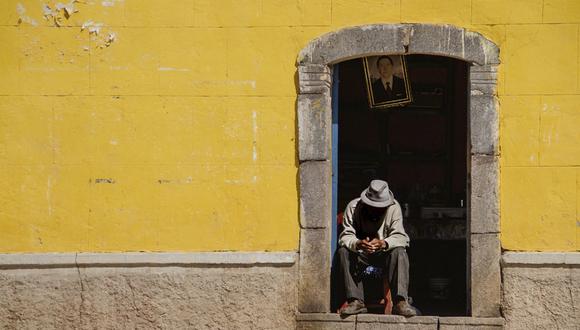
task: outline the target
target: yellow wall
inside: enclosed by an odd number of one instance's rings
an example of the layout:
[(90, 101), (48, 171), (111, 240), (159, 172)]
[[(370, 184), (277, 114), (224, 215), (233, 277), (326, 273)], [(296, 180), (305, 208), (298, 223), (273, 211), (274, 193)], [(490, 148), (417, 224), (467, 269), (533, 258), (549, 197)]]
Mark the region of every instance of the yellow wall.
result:
[(580, 2), (573, 0), (516, 1), (448, 0), (88, 0), (75, 3), (67, 20), (62, 9), (43, 18), (43, 4), (55, 8), (56, 0), (1, 0), (0, 13), (0, 252), (49, 251), (296, 250), (298, 245), (298, 206), (295, 128), (295, 59), (300, 49), (314, 37), (344, 26), (370, 23), (411, 22), (449, 23), (484, 33), (501, 47), (500, 86), (498, 91), (501, 105), (501, 211), (503, 248), (519, 250), (578, 250), (580, 246), (580, 147), (580, 84), (579, 46)]

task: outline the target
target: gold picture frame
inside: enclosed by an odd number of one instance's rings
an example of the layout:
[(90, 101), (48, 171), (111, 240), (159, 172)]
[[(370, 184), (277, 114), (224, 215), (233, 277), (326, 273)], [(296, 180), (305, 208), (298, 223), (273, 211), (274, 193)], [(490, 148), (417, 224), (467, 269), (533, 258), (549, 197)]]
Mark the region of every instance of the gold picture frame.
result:
[(412, 102), (412, 96), (409, 79), (408, 80), (406, 61), (404, 55), (378, 55), (363, 58), (367, 94), (370, 109), (382, 109), (386, 108), (406, 105)]

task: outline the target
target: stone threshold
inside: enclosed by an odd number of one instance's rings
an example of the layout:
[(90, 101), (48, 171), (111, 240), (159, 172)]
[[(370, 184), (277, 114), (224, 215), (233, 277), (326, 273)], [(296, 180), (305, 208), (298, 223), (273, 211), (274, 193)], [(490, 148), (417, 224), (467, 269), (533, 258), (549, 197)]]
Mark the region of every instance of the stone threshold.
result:
[(499, 330), (504, 328), (505, 322), (503, 318), (459, 317), (418, 316), (410, 318), (395, 315), (363, 314), (341, 318), (340, 315), (333, 313), (299, 313), (297, 316), (297, 329), (301, 330), (312, 329), (318, 329), (323, 330), (328, 329), (351, 330), (389, 329), (414, 330), (458, 330), (463, 329), (486, 330)]
[(297, 252), (208, 252), (176, 253), (150, 252), (126, 252), (124, 253), (18, 253), (0, 254), (0, 269), (23, 269), (48, 268), (101, 267), (188, 267), (219, 266), (224, 267), (247, 266), (274, 266), (285, 267), (295, 265), (297, 258)]

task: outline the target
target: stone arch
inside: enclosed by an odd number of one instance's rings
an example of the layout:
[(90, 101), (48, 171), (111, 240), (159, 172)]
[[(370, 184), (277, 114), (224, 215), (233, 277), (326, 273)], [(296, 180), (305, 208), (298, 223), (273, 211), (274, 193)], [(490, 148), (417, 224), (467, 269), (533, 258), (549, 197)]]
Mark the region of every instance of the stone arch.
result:
[(478, 33), (449, 25), (417, 24), (377, 24), (346, 28), (326, 34), (311, 41), (300, 53), (297, 61), (299, 89), (297, 105), (300, 206), (299, 290), (298, 295), (299, 301), (298, 310), (302, 313), (329, 313), (330, 291), (330, 249), (332, 192), (331, 179), (331, 101), (332, 72), (333, 64), (354, 58), (380, 54), (424, 54), (450, 57), (470, 63), (469, 128), (470, 144), (469, 207), (470, 211), (467, 236), (471, 311), (471, 316), (488, 317), (499, 316), (501, 288), (500, 265), (498, 174), (498, 108), (496, 94), (497, 68), (499, 64), (499, 49), (495, 44)]

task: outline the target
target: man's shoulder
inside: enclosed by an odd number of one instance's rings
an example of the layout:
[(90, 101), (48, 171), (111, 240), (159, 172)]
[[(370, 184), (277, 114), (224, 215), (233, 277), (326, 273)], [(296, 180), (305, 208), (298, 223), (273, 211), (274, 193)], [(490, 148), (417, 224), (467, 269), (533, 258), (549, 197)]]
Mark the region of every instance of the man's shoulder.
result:
[(391, 204), (389, 208), (387, 213), (389, 217), (391, 217), (396, 213), (402, 214), (402, 209), (398, 201), (396, 200), (394, 200), (393, 204)]
[(358, 197), (350, 201), (347, 205), (346, 210), (354, 210), (358, 204), (361, 199), (362, 198)]
[(396, 208), (401, 209), (401, 207), (399, 203), (396, 199), (394, 199), (392, 204), (390, 206), (391, 208), (396, 209)]
[(345, 213), (349, 213), (352, 214), (356, 208), (356, 207), (360, 201), (360, 197), (358, 197), (348, 202), (348, 204), (346, 206)]

